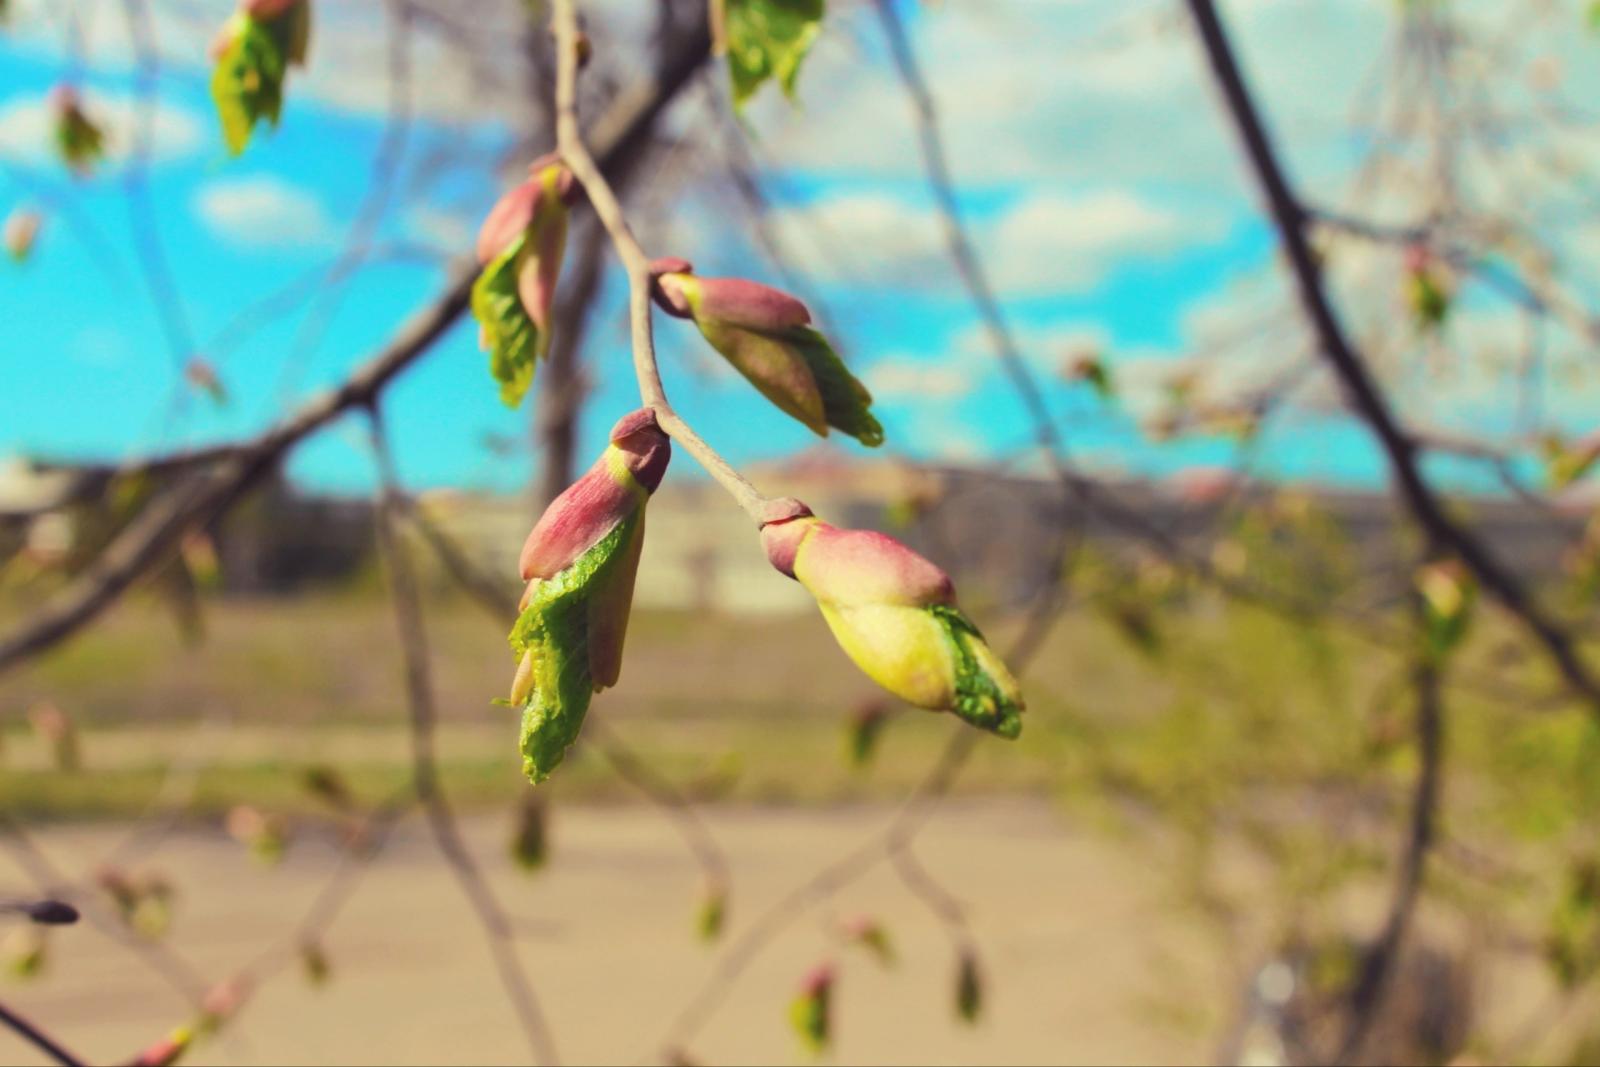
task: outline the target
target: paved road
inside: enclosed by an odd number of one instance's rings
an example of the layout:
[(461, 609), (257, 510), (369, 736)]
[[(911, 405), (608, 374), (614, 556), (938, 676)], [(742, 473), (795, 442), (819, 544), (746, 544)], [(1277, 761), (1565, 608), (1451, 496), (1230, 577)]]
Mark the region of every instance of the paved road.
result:
[[(828, 955), (840, 963), (835, 1059), (844, 1063), (1196, 1062), (1210, 1052), (1201, 1037), (1152, 1020), (1150, 1002), (1178, 976), (1219, 999), (1195, 1008), (1219, 1010), (1225, 991), (1212, 982), (1203, 945), (1160, 906), (1150, 869), (1096, 837), (1070, 831), (1042, 802), (962, 802), (939, 815), (918, 853), (969, 905), (989, 974), (988, 1012), (976, 1028), (953, 1022), (951, 950), (938, 922), (883, 868), (794, 924), (761, 956), (689, 1048), (701, 1062), (805, 1062), (784, 1018), (788, 996), (806, 967)], [(369, 872), (326, 942), (333, 980), (317, 990), (292, 968), (261, 987), (228, 1038), (202, 1047), (191, 1063), (526, 1063), (527, 1049), (497, 983), (489, 957), (448, 872), (412, 819)], [(556, 811), (553, 864), (533, 877), (505, 860), (506, 821), (483, 816), (465, 824), (472, 842), (526, 933), (519, 948), (554, 1024), (561, 1054), (569, 1062), (640, 1062), (660, 1055), (660, 1035), (719, 958), (692, 937), (698, 875), (659, 813), (620, 806)], [(262, 869), (225, 837), (193, 833), (170, 839), (153, 862), (183, 893), (170, 941), (208, 975), (223, 975), (285, 937), (334, 866), (332, 846), (306, 841), (278, 868)], [(119, 1061), (184, 1015), (182, 1002), (120, 947), (90, 930), (72, 929), (54, 938), (50, 973), (34, 984), (0, 986), (0, 993), (95, 1061)], [(822, 811), (712, 810), (711, 823), (731, 856), (734, 878), (729, 934), (736, 937), (762, 908), (893, 816), (888, 808), (851, 807)], [(892, 971), (829, 938), (840, 918), (862, 911), (883, 918), (900, 959)], [(123, 831), (100, 827), (50, 830), (40, 838), (63, 864), (88, 867)], [(8, 1033), (0, 1033), (0, 1063), (35, 1063)], [(0, 887), (21, 885), (17, 872), (0, 858)]]

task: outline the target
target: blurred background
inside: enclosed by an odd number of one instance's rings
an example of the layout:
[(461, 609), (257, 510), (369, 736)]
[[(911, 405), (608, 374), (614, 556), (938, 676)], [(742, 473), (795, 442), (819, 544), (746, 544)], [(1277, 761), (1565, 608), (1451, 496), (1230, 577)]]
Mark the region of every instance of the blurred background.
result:
[[(706, 0), (580, 0), (592, 48), (579, 99), (589, 139), (646, 249), (794, 292), (872, 393), (887, 443), (818, 438), (772, 409), (685, 323), (657, 316), (664, 377), (678, 411), (768, 494), (798, 496), (835, 524), (888, 531), (945, 568), (1028, 697), (1023, 736), (1009, 743), (885, 697), (839, 652), (806, 592), (773, 572), (739, 508), (681, 452), (653, 503), (621, 684), (597, 698), (582, 740), (550, 783), (526, 784), (506, 694), (521, 542), (546, 503), (591, 462), (616, 418), (637, 406), (622, 271), (592, 214), (575, 208), (548, 359), (521, 408), (503, 405), (462, 305), (479, 221), (553, 139), (554, 48), (539, 0), (315, 0), (309, 65), (289, 72), (281, 123), (230, 157), (211, 98), (209, 44), (234, 7), (226, 0), (0, 0), (0, 677), (0, 1003), (88, 1061), (260, 1063), (638, 1062), (1600, 1063), (1594, 978), (1600, 969), (1600, 687), (1590, 678), (1600, 547), (1594, 488), (1600, 167), (1600, 5), (1547, 0), (830, 0), (789, 99), (774, 83), (736, 109)], [(408, 574), (425, 627), (430, 702), (407, 688)], [(103, 150), (63, 159), (63, 85)], [(379, 397), (396, 477), (389, 508), (364, 404)], [(27, 908), (49, 898), (80, 909), (76, 926), (29, 923)], [(49, 1062), (14, 1029), (0, 1028), (0, 1063)], [(727, 11), (817, 12), (807, 0), (727, 0)], [(1244, 153), (1237, 126), (1253, 112), (1268, 130), (1263, 152)], [(1221, 92), (1236, 60), (1245, 102)]]

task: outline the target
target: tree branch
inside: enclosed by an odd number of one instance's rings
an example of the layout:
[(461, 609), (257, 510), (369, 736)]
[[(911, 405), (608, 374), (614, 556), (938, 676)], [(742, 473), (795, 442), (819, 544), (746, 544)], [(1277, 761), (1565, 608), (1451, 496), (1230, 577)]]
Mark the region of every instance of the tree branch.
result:
[(767, 516), (771, 502), (692, 429), (672, 408), (663, 385), (654, 346), (649, 267), (651, 259), (633, 235), (618, 198), (584, 141), (577, 118), (577, 75), (580, 62), (579, 26), (574, 0), (555, 0), (551, 20), (557, 41), (557, 127), (559, 152), (583, 187), (594, 210), (609, 235), (625, 269), (629, 285), (629, 311), (635, 371), (643, 404), (654, 412), (661, 429), (681, 444), (757, 524)]
[(0, 1002), (0, 1023), (12, 1030), (21, 1038), (35, 1047), (48, 1057), (64, 1067), (83, 1067), (84, 1061), (69, 1051), (34, 1024)]
[(1546, 651), (1570, 686), (1600, 715), (1600, 684), (1580, 657), (1571, 636), (1543, 612), (1509, 570), (1470, 532), (1450, 518), (1419, 470), (1416, 443), (1402, 431), (1360, 353), (1350, 344), (1325, 292), (1320, 269), (1304, 232), (1311, 218), (1292, 192), (1239, 70), (1212, 0), (1187, 0), (1217, 82), (1269, 206), (1292, 271), (1300, 301), (1318, 339), (1323, 356), (1342, 385), (1355, 412), (1373, 431), (1389, 462), (1399, 496), (1426, 537), (1460, 558), (1480, 582)]

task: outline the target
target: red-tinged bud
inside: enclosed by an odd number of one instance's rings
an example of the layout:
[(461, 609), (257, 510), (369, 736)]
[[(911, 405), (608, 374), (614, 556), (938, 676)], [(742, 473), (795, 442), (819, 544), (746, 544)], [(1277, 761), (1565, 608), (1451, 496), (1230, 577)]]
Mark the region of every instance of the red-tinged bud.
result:
[(871, 953), (885, 966), (891, 965), (896, 958), (892, 942), (886, 929), (879, 921), (867, 915), (857, 915), (841, 923), (841, 934), (847, 941), (859, 945)]
[(129, 1067), (170, 1067), (177, 1063), (193, 1042), (195, 1034), (191, 1027), (181, 1026), (140, 1051), (129, 1063)]
[(683, 261), (659, 260), (652, 265), (652, 294), (658, 305), (674, 316), (692, 319), (706, 340), (773, 404), (820, 436), (827, 436), (831, 427), (840, 429), (870, 448), (882, 443), (884, 430), (870, 411), (871, 393), (855, 378), (826, 338), (810, 326), (811, 315), (802, 301), (771, 287), (739, 278), (705, 278), (689, 273)]
[(75, 87), (69, 84), (63, 83), (52, 88), (49, 98), (51, 109), (58, 118), (80, 112), (81, 108), (81, 100)]
[(51, 702), (44, 702), (29, 708), (28, 719), (33, 729), (50, 748), (54, 763), (58, 770), (71, 771), (79, 769), (81, 765), (81, 753), (78, 736), (74, 722), (61, 708)]
[(657, 284), (672, 309), (686, 308), (697, 323), (722, 325), (766, 332), (779, 332), (810, 324), (810, 312), (801, 301), (772, 287), (739, 278), (704, 278), (689, 274), (666, 273), (657, 278)]
[(790, 1021), (804, 1045), (813, 1053), (820, 1053), (831, 1042), (831, 1002), (836, 976), (832, 963), (823, 963), (811, 969), (804, 977), (790, 1006)]
[[(846, 530), (831, 526), (803, 509), (801, 515), (764, 524), (760, 533), (770, 562), (781, 572), (798, 580), (815, 598), (840, 647), (874, 681), (906, 702), (932, 710), (951, 710), (973, 724), (1011, 738), (1020, 731), (1021, 692), (1011, 674), (956, 605), (952, 582), (941, 569), (891, 537), (872, 531)], [(796, 511), (795, 502), (786, 502), (774, 511)]]
[(673, 284), (671, 295), (662, 287), (661, 280), (666, 275), (691, 275), (694, 268), (689, 261), (678, 257), (661, 257), (652, 261), (649, 267), (652, 300), (669, 315), (682, 319), (692, 318), (692, 311), (683, 293), (681, 284)]
[(300, 3), (307, 2), (307, 0), (240, 0), (239, 10), (251, 17), (261, 21), (268, 21), (278, 18)]
[[(810, 515), (764, 525), (761, 532), (764, 547), (775, 569), (801, 581), (816, 596), (841, 604), (876, 603), (918, 607), (954, 603), (954, 588), (949, 576), (942, 570), (892, 537), (873, 531), (839, 529)], [(804, 564), (798, 562), (802, 546), (806, 549)]]
[(1180, 499), (1189, 504), (1199, 506), (1216, 503), (1241, 486), (1242, 478), (1237, 472), (1225, 467), (1203, 466), (1190, 468), (1180, 472), (1172, 478), (1171, 483)]
[(251, 982), (247, 977), (239, 975), (220, 982), (205, 993), (201, 1001), (202, 1025), (205, 1029), (214, 1030), (235, 1016), (247, 1001), (252, 990)]
[(570, 205), (579, 190), (571, 172), (555, 153), (541, 157), (529, 166), (529, 178), (506, 192), (490, 211), (480, 228), (476, 248), (480, 264), (486, 265), (506, 250), (517, 237), (527, 231), (540, 211)]
[(38, 211), (27, 208), (19, 208), (9, 215), (4, 223), (3, 242), (6, 250), (13, 260), (19, 263), (27, 259), (34, 246), (42, 224), (42, 217)]
[(589, 471), (553, 501), (528, 536), (518, 563), (523, 580), (552, 578), (601, 539), (658, 487), (670, 459), (670, 438), (659, 428), (652, 410), (642, 409), (622, 418), (611, 430), (611, 444)]

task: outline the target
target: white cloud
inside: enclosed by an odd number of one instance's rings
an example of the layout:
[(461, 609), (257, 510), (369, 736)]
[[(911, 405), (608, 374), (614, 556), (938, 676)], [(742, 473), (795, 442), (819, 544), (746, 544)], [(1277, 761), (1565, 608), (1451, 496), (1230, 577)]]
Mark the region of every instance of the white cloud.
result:
[(309, 191), (269, 175), (212, 182), (197, 194), (195, 207), (202, 220), (222, 238), (238, 245), (261, 247), (321, 245), (331, 242), (336, 234), (335, 226), (320, 201)]
[(1008, 294), (1034, 293), (1090, 285), (1101, 279), (1109, 268), (1139, 257), (1151, 257), (1218, 239), (1225, 232), (1222, 220), (1214, 213), (1175, 210), (1124, 190), (1106, 190), (1077, 194), (1040, 193), (1029, 196), (1008, 210), (993, 227), (986, 242), (995, 285)]
[(936, 363), (910, 356), (881, 358), (863, 372), (864, 382), (877, 400), (888, 401), (903, 399), (920, 401), (955, 398), (968, 394), (975, 385), (974, 376), (961, 366), (953, 365), (951, 361)]
[[(0, 109), (0, 151), (30, 163), (46, 163), (55, 158), (55, 121), (47, 95), (40, 95), (14, 100)], [(84, 111), (106, 134), (106, 153), (111, 161), (126, 162), (145, 114), (138, 99), (87, 90), (80, 93)], [(167, 100), (161, 100), (149, 111), (149, 157), (152, 162), (168, 161), (193, 153), (201, 140), (201, 128), (196, 114)]]

